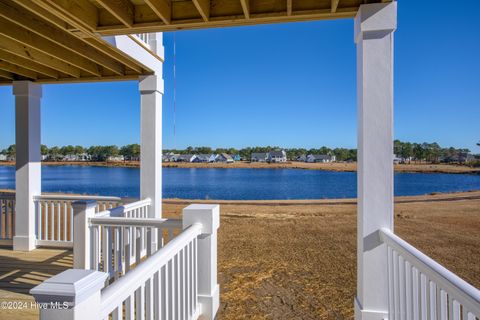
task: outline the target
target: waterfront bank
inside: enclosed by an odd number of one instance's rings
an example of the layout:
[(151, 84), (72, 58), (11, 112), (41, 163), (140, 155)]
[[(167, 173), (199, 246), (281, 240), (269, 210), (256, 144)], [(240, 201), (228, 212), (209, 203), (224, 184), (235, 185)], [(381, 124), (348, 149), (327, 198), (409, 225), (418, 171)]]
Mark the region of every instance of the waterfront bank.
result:
[[(270, 163), (258, 162), (238, 161), (233, 163), (199, 163), (177, 162), (164, 162), (162, 167), (175, 168), (223, 168), (264, 169), (294, 169), (317, 170), (340, 172), (356, 172), (357, 166), (355, 162), (310, 163), (293, 161), (282, 163)], [(425, 173), (480, 174), (480, 168), (465, 165), (451, 164), (412, 163), (410, 164), (396, 164), (394, 168), (396, 172)], [(58, 161), (60, 162), (41, 162), (45, 166), (84, 166), (113, 167), (139, 168), (140, 164), (138, 161), (102, 162)], [(5, 162), (0, 162), (0, 166), (15, 166), (14, 162)]]
[[(175, 168), (169, 167), (163, 169), (163, 198), (234, 200), (285, 200), (355, 198), (357, 194), (357, 176), (355, 172), (341, 172), (320, 170), (282, 169), (273, 169), (231, 168), (227, 169), (215, 168), (202, 169), (194, 168)], [(49, 192), (116, 196), (121, 197), (138, 198), (140, 187), (140, 168), (85, 166), (43, 166), (42, 171), (42, 192)], [(440, 192), (456, 192), (480, 190), (480, 175), (468, 174), (420, 173), (398, 172), (394, 176), (394, 195), (399, 196), (407, 196), (422, 195)], [(0, 189), (15, 189), (15, 167), (0, 167)]]

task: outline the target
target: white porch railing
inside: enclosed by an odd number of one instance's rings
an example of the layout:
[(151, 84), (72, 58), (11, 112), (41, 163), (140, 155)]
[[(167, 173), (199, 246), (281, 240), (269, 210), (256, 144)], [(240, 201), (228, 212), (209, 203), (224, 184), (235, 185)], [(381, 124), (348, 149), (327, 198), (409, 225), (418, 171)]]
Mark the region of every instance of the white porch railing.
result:
[(97, 201), (96, 211), (98, 212), (116, 207), (123, 203), (122, 198), (116, 197), (90, 196), (56, 195), (41, 195), (34, 198), (36, 209), (36, 235), (37, 239), (36, 244), (40, 246), (65, 247), (73, 247), (73, 212), (72, 203), (81, 200), (93, 200)]
[(139, 34), (134, 34), (130, 35), (130, 38), (142, 46), (146, 49), (150, 51), (152, 50), (150, 43), (151, 37), (152, 39), (152, 34), (148, 33), (141, 33)]
[(184, 230), (164, 247), (154, 254), (134, 270), (103, 290), (101, 297), (101, 309), (100, 318), (105, 319), (111, 315), (115, 319), (122, 319), (124, 311), (126, 319), (175, 319), (197, 319), (200, 313), (198, 306), (197, 275), (197, 237), (201, 234), (202, 224), (194, 224)]
[(480, 316), (480, 291), (469, 284), (403, 240), (387, 229), (381, 229), (380, 238), (387, 245), (388, 253), (389, 299), (389, 320), (431, 319), (452, 320), (477, 320)]
[[(90, 237), (89, 242), (92, 250), (89, 254), (91, 258), (89, 268), (108, 273), (110, 278), (118, 279), (119, 276), (123, 275), (131, 269), (143, 259), (150, 256), (181, 232), (182, 228), (182, 221), (178, 219), (162, 219), (148, 218), (148, 213), (151, 203), (151, 199), (146, 199), (115, 208), (107, 211), (101, 212), (90, 218), (87, 213), (84, 218), (88, 220), (89, 230), (86, 236)], [(80, 239), (78, 245), (81, 245), (84, 240)], [(84, 249), (83, 245), (80, 250)]]
[[(127, 217), (132, 212), (145, 212), (143, 208), (151, 206), (148, 198), (134, 203), (95, 214), (96, 203), (92, 201), (83, 201), (73, 204), (75, 229), (74, 234), (74, 265), (76, 269), (71, 269), (53, 277), (31, 290), (37, 302), (46, 303), (47, 308), (39, 310), (41, 319), (124, 319), (197, 319), (200, 315), (207, 319), (214, 319), (219, 306), (219, 289), (217, 281), (217, 230), (219, 226), (219, 205), (192, 205), (184, 209), (182, 220)], [(65, 303), (70, 309), (57, 308)]]
[(11, 245), (14, 234), (15, 208), (15, 194), (0, 194), (0, 244)]

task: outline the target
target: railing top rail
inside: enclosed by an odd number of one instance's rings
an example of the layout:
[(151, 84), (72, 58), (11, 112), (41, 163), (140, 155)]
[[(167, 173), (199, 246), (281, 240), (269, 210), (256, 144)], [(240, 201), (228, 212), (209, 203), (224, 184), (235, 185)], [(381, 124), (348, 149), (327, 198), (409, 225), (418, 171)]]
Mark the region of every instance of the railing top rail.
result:
[(170, 228), (182, 228), (182, 219), (170, 219), (148, 218), (138, 218), (116, 217), (95, 217), (90, 219), (90, 225), (97, 226), (118, 226), (141, 227), (150, 227), (163, 228), (161, 227)]
[(127, 299), (135, 290), (168, 262), (188, 243), (201, 234), (202, 225), (197, 222), (184, 230), (169, 242), (162, 248), (147, 259), (139, 264), (138, 266), (110, 285), (102, 290), (101, 299), (101, 317), (106, 318), (113, 309)]
[(119, 202), (124, 200), (120, 197), (106, 196), (101, 196), (81, 195), (38, 195), (33, 197), (34, 201), (45, 200), (61, 200), (68, 201), (87, 200), (108, 201), (115, 201)]
[(468, 302), (470, 309), (478, 315), (480, 312), (480, 291), (426, 255), (396, 235), (389, 229), (384, 228), (380, 230), (380, 237), (382, 241), (403, 255), (413, 264), (431, 277), (435, 281), (441, 286), (452, 291), (455, 299), (462, 298)]
[(15, 194), (11, 193), (0, 193), (0, 199), (14, 200), (15, 198)]
[(151, 201), (152, 202), (150, 198), (145, 198), (145, 199), (123, 205), (123, 206), (117, 208), (121, 208), (123, 207), (125, 211), (130, 210), (136, 209), (138, 208), (151, 205)]
[(147, 198), (145, 199), (130, 203), (117, 207), (100, 212), (95, 216), (98, 217), (106, 217), (110, 216), (115, 217), (120, 217), (126, 212), (130, 211), (151, 205), (151, 198)]

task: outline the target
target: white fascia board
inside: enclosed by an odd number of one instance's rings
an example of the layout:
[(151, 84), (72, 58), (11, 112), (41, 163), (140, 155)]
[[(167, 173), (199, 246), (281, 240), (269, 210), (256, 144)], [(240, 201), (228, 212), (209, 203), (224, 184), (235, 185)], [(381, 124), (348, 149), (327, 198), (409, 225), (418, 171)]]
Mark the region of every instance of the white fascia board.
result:
[(108, 36), (102, 37), (105, 41), (123, 52), (136, 60), (145, 67), (145, 69), (153, 71), (156, 75), (162, 75), (163, 65), (162, 61), (150, 53), (143, 47), (126, 35), (122, 35), (118, 36)]

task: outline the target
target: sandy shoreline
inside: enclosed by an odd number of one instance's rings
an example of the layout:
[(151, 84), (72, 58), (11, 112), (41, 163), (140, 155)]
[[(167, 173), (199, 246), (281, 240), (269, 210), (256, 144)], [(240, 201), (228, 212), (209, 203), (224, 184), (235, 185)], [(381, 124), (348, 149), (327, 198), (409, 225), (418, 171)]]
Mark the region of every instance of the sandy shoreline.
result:
[[(356, 163), (339, 162), (335, 163), (308, 163), (295, 161), (283, 163), (268, 163), (248, 162), (242, 161), (229, 164), (225, 163), (163, 163), (163, 167), (178, 168), (220, 168), (229, 169), (233, 168), (266, 169), (294, 169), (319, 170), (341, 172), (356, 172)], [(394, 166), (395, 172), (430, 173), (443, 173), (476, 174), (480, 174), (480, 168), (470, 167), (465, 165), (443, 164), (399, 164)], [(124, 162), (42, 162), (42, 165), (49, 166), (89, 166), (112, 167), (120, 167), (135, 168), (139, 167), (139, 161), (128, 161)], [(14, 166), (15, 162), (0, 162), (0, 166)]]

